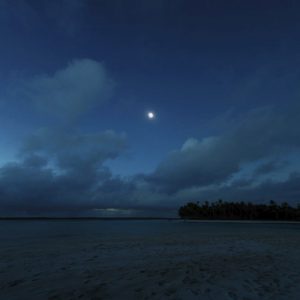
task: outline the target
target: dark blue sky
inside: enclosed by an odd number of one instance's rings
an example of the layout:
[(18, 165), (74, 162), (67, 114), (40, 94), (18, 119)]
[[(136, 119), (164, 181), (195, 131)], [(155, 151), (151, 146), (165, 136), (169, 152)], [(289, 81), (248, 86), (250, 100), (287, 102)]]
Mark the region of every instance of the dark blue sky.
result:
[[(79, 211), (89, 213), (108, 208), (147, 213), (174, 209), (187, 200), (214, 200), (219, 197), (235, 200), (267, 201), (275, 197), (277, 201), (287, 200), (296, 204), (300, 191), (294, 187), (300, 178), (299, 161), (299, 116), (300, 4), (296, 1), (148, 1), (56, 0), (52, 1), (0, 0), (0, 123), (0, 162), (2, 166), (0, 174), (0, 199), (4, 209), (10, 212), (34, 213)], [(153, 122), (144, 117), (148, 110), (154, 110), (158, 116)], [(30, 182), (22, 181), (23, 176), (30, 178)]]

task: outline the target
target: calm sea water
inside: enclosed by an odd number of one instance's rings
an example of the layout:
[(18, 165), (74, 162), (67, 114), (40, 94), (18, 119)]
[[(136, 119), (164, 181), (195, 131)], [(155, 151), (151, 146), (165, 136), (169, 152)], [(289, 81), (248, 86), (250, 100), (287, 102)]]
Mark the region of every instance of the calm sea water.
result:
[(94, 238), (101, 239), (136, 238), (170, 237), (183, 238), (188, 237), (193, 238), (209, 236), (220, 236), (240, 235), (245, 236), (253, 234), (257, 236), (274, 235), (299, 235), (300, 231), (300, 223), (266, 223), (244, 222), (189, 222), (178, 220), (108, 220), (86, 220), (82, 221), (66, 220), (50, 220), (45, 221), (0, 221), (0, 238), (2, 242), (13, 240), (31, 239), (64, 238)]

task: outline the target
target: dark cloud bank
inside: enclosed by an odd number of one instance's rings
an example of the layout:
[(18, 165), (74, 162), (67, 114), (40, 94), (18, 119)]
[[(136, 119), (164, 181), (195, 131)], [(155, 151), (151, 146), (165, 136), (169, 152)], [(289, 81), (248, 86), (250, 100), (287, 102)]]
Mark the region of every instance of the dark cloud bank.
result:
[[(260, 180), (260, 176), (283, 170), (287, 165), (279, 160), (291, 151), (297, 151), (299, 144), (299, 130), (297, 116), (294, 110), (281, 113), (268, 109), (263, 109), (251, 113), (237, 122), (234, 128), (220, 136), (210, 137), (200, 140), (188, 139), (180, 149), (171, 153), (160, 163), (152, 174), (141, 174), (131, 178), (124, 179), (112, 174), (105, 163), (120, 156), (126, 151), (128, 142), (125, 135), (109, 131), (93, 134), (41, 130), (27, 139), (20, 152), (21, 159), (17, 162), (9, 163), (0, 168), (0, 194), (2, 211), (24, 214), (53, 214), (60, 213), (70, 215), (86, 214), (99, 215), (105, 213), (145, 214), (145, 210), (150, 215), (163, 213), (167, 215), (173, 213), (180, 204), (192, 200), (213, 200), (220, 198), (231, 200), (267, 201), (271, 199), (296, 203), (300, 195), (300, 173), (294, 172), (286, 174), (286, 178), (276, 180), (271, 177)], [(257, 165), (251, 177), (246, 180), (240, 178), (232, 180), (233, 176), (242, 171), (244, 164), (268, 158), (274, 159)]]
[[(107, 162), (122, 156), (130, 145), (125, 134), (108, 130), (92, 134), (81, 131), (72, 127), (61, 127), (41, 129), (26, 139), (20, 151), (18, 160), (4, 165), (0, 169), (0, 193), (1, 215), (62, 215), (66, 216), (83, 215), (144, 215), (155, 216), (160, 215), (171, 216), (175, 214), (178, 207), (187, 201), (202, 201), (223, 198), (224, 200), (265, 202), (272, 199), (278, 201), (289, 201), (292, 205), (298, 202), (300, 194), (300, 173), (288, 163), (286, 158), (293, 154), (295, 164), (300, 163), (297, 159), (300, 143), (299, 106), (293, 105), (289, 109), (263, 108), (251, 111), (230, 122), (231, 126), (224, 130), (222, 134), (199, 139), (188, 138), (181, 148), (170, 153), (156, 168), (151, 174), (139, 174), (130, 178), (123, 178), (112, 173), (107, 166)], [(65, 68), (51, 75), (43, 75), (23, 82), (19, 90), (30, 104), (66, 119), (75, 119), (95, 105), (107, 101), (112, 91), (113, 85), (102, 64), (92, 60), (85, 59), (74, 61)]]

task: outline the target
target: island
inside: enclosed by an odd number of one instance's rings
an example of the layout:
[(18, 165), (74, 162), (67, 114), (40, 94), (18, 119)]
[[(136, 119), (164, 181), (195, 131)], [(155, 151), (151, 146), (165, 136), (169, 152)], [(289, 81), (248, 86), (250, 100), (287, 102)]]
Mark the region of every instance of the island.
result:
[(200, 205), (200, 202), (189, 202), (179, 208), (178, 213), (181, 219), (187, 219), (214, 220), (263, 220), (286, 221), (300, 221), (300, 203), (295, 207), (285, 202), (278, 204), (272, 200), (267, 204), (260, 204), (248, 202), (225, 202), (219, 199), (217, 202), (210, 202), (206, 201)]

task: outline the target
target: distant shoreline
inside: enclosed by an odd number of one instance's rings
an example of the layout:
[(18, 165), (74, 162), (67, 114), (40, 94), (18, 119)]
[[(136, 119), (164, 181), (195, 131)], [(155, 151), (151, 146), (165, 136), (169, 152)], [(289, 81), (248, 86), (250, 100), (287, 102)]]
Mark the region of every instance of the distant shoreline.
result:
[(54, 220), (52, 221), (61, 220), (68, 220), (73, 221), (71, 220), (86, 221), (94, 221), (92, 220), (98, 221), (123, 220), (133, 221), (136, 220), (180, 220), (182, 219), (173, 217), (175, 218), (149, 217), (0, 217), (0, 221), (35, 221), (50, 220), (48, 221)]
[(223, 219), (218, 220), (196, 219), (184, 219), (173, 217), (166, 218), (158, 217), (0, 217), (0, 221), (160, 221), (158, 220), (165, 221), (180, 221), (190, 223), (238, 223), (261, 224), (300, 224), (300, 221), (275, 220), (221, 220)]
[(300, 221), (294, 221), (276, 220), (210, 220), (186, 219), (182, 221), (185, 221), (191, 223), (195, 222), (196, 223), (253, 223), (263, 224), (274, 223), (278, 224), (289, 223), (293, 223), (300, 224)]

